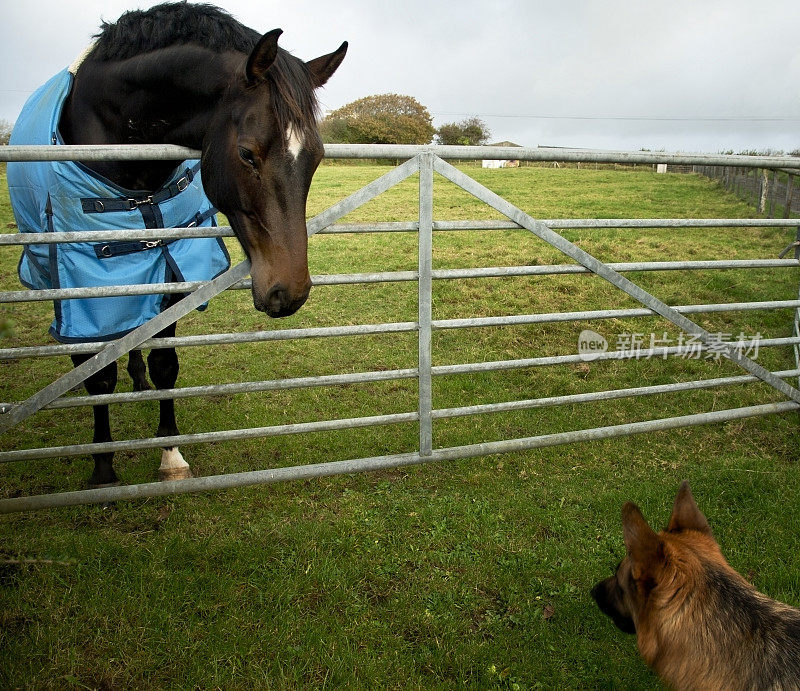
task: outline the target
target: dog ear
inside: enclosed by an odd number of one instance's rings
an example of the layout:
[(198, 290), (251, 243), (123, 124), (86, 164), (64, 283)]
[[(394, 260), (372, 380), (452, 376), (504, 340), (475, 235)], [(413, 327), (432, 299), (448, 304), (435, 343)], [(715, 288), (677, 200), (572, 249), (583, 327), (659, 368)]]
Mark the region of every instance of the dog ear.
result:
[(648, 576), (653, 576), (657, 566), (662, 562), (663, 550), (660, 540), (644, 518), (639, 508), (634, 504), (629, 502), (624, 505), (622, 510), (624, 543), (631, 559), (632, 573), (633, 578), (638, 581)]
[(688, 481), (684, 481), (681, 485), (675, 500), (672, 514), (667, 530), (674, 533), (684, 530), (695, 530), (708, 535), (712, 535), (711, 529), (707, 520), (698, 507), (691, 492)]

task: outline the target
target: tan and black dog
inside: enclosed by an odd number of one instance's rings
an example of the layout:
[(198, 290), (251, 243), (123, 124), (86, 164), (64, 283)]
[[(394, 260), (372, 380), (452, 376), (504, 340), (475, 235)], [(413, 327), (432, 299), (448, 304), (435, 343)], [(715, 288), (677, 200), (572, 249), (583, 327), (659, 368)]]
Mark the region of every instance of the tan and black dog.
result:
[(644, 659), (666, 683), (676, 689), (800, 689), (800, 611), (761, 594), (729, 565), (723, 556), (705, 517), (697, 507), (688, 484), (684, 481), (679, 490), (667, 529), (657, 534), (652, 530), (635, 504), (626, 502), (622, 510), (624, 540), (627, 552), (615, 575), (597, 584), (591, 593), (602, 611), (623, 631), (636, 634), (639, 650)]

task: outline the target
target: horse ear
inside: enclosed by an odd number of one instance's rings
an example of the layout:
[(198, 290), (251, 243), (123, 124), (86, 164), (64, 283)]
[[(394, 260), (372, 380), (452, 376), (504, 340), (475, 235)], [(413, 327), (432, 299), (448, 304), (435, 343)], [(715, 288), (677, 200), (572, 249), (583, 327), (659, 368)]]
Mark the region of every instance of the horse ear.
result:
[(246, 66), (246, 75), (248, 82), (253, 83), (264, 79), (267, 71), (274, 61), (277, 55), (278, 47), (278, 38), (283, 33), (281, 29), (275, 29), (263, 35), (254, 48), (248, 58)]
[(691, 492), (688, 481), (684, 481), (681, 485), (675, 500), (672, 515), (667, 530), (670, 532), (679, 532), (683, 530), (695, 530), (709, 535), (713, 534), (706, 518), (697, 505)]
[(333, 74), (339, 66), (344, 58), (348, 48), (348, 42), (345, 40), (337, 50), (331, 53), (306, 62), (306, 64), (311, 74), (314, 87), (317, 88), (323, 86)]

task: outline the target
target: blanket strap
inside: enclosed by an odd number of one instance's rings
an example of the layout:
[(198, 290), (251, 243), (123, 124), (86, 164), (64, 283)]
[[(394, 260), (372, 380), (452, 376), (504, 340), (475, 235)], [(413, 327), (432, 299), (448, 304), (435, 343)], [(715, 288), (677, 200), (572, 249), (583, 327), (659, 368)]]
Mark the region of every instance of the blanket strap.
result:
[(128, 241), (111, 242), (96, 244), (93, 247), (95, 254), (98, 259), (104, 259), (148, 250), (163, 246), (166, 244), (162, 239), (156, 240)]
[(102, 198), (81, 198), (81, 204), (83, 212), (88, 214), (97, 213), (131, 211), (148, 205), (156, 206), (176, 196), (187, 189), (200, 165), (199, 163), (190, 169), (187, 168), (183, 176), (171, 184), (152, 194), (144, 197)]
[[(175, 238), (171, 240), (121, 240), (117, 242), (102, 242), (92, 245), (95, 256), (99, 259), (107, 259), (125, 254), (130, 254), (165, 246), (181, 238)], [(216, 215), (217, 211), (213, 206), (202, 213), (196, 213), (190, 222), (177, 226), (173, 226), (176, 228), (194, 228), (203, 224), (203, 222)]]
[[(92, 245), (97, 259), (104, 259), (148, 250), (165, 246), (179, 239), (165, 240), (160, 239), (152, 240), (127, 241), (107, 242)], [(175, 227), (184, 227), (188, 228), (200, 226), (203, 222), (217, 213), (217, 209), (212, 207), (202, 213), (197, 213), (189, 223)]]

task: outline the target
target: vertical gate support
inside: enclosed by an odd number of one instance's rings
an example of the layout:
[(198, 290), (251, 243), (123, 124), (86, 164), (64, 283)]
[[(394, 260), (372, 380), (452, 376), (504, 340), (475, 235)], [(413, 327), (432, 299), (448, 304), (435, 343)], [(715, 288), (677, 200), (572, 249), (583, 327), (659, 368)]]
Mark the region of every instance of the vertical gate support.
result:
[(419, 346), (418, 350), (419, 424), (419, 452), (421, 457), (431, 456), (432, 452), (432, 280), (433, 184), (433, 153), (423, 153), (418, 156), (419, 164), (419, 222), (418, 245), (419, 256), (418, 297), (418, 331)]

